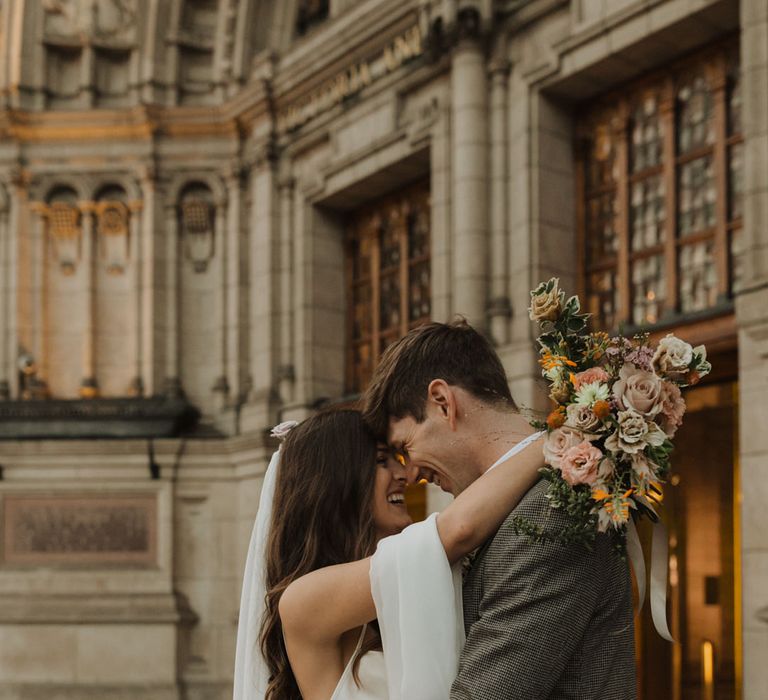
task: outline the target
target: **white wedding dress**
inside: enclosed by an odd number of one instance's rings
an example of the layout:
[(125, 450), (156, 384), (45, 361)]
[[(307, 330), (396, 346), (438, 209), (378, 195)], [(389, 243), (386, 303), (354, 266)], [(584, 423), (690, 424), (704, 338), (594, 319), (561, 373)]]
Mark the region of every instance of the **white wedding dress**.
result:
[(354, 663), (358, 656), (364, 640), (367, 626), (364, 626), (356, 648), (330, 700), (386, 700), (388, 696), (386, 673), (383, 652), (379, 651), (368, 651), (360, 660), (358, 670), (359, 686), (355, 681), (353, 671)]
[[(357, 646), (330, 700), (448, 700), (451, 686), (457, 674), (459, 656), (465, 641), (463, 618), (461, 565), (450, 566), (437, 530), (437, 514), (433, 514), (425, 521), (411, 525), (401, 533), (381, 540), (371, 561), (370, 580), (384, 652), (368, 652), (362, 657), (359, 667), (360, 686), (355, 683), (352, 670), (365, 634), (364, 628)], [(267, 536), (280, 453), (275, 453), (266, 475), (248, 555), (242, 593), (235, 671), (233, 700), (263, 700), (268, 681), (268, 671), (264, 659), (257, 652), (260, 623), (264, 610), (264, 566)], [(541, 434), (537, 433), (522, 441), (499, 459), (488, 471), (523, 449)]]

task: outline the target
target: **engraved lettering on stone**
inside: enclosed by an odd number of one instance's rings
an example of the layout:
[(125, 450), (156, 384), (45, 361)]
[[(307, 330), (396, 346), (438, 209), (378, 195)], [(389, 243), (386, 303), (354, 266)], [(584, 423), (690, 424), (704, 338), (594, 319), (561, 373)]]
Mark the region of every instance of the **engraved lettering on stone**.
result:
[(5, 563), (45, 564), (57, 562), (68, 563), (151, 563), (155, 556), (155, 502), (153, 496), (145, 497), (25, 497), (7, 496), (4, 505), (5, 546), (3, 559)]

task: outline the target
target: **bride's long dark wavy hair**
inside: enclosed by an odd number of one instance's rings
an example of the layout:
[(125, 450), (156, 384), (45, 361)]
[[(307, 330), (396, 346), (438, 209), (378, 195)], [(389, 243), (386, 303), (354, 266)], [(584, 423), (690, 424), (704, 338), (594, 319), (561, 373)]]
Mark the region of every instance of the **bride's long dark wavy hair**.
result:
[[(266, 610), (260, 635), (261, 649), (270, 669), (270, 681), (264, 700), (301, 700), (301, 695), (287, 656), (278, 609), (280, 597), (291, 582), (312, 571), (326, 566), (355, 561), (371, 555), (375, 551), (376, 531), (373, 515), (373, 502), (377, 460), (377, 441), (358, 411), (344, 409), (323, 412), (305, 420), (288, 434), (282, 447), (274, 501), (271, 527), (267, 547), (266, 584)], [(380, 646), (380, 638), (365, 645), (363, 652)]]

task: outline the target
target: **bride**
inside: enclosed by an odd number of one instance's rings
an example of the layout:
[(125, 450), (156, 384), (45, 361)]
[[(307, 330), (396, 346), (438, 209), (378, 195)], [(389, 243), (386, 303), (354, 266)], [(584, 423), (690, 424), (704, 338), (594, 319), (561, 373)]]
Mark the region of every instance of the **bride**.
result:
[(541, 445), (526, 450), (543, 435), (528, 435), (437, 515), (412, 526), (403, 499), (404, 487), (419, 476), (415, 469), (403, 467), (366, 427), (358, 410), (336, 410), (317, 414), (290, 430), (267, 470), (247, 563), (242, 594), (235, 676), (234, 700), (446, 700), (464, 641), (459, 562), (492, 535), (538, 477), (538, 469), (543, 466)]

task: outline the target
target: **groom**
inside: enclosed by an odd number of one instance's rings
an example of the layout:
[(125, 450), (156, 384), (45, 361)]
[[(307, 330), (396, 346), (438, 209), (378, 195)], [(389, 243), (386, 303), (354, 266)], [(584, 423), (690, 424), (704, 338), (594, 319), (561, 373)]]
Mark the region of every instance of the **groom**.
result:
[[(561, 531), (569, 522), (564, 511), (551, 509), (546, 498), (546, 482), (538, 481), (496, 533), (477, 553), (464, 582), (464, 620), (467, 637), (450, 700), (630, 700), (635, 698), (634, 634), (631, 585), (627, 563), (617, 555), (610, 535), (599, 535), (591, 550), (583, 546), (531, 541), (526, 535), (515, 534), (511, 517), (521, 515), (549, 532)], [(385, 351), (364, 398), (366, 419), (423, 476), (456, 496), (517, 443), (532, 431), (526, 420), (520, 416), (508, 388), (505, 371), (490, 343), (464, 321), (448, 324), (432, 323), (413, 330)]]

